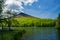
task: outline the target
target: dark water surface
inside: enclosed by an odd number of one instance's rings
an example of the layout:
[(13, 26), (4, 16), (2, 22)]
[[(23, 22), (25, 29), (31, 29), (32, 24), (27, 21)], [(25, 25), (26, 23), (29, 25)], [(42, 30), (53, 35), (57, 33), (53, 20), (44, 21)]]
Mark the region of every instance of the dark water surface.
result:
[(23, 40), (58, 40), (58, 36), (57, 31), (54, 27), (42, 27), (38, 28), (31, 28), (34, 30), (32, 30), (30, 35), (25, 35), (23, 38)]
[[(13, 29), (18, 30), (16, 31), (24, 29), (26, 30), (26, 33), (23, 35), (22, 40), (58, 40), (58, 33), (56, 28), (52, 27), (39, 27), (31, 28), (33, 27), (28, 28), (30, 27), (26, 28), (28, 27), (22, 27), (24, 28), (20, 27), (22, 28), (16, 27), (10, 27)], [(14, 33), (15, 34), (16, 33), (12, 32), (7, 31), (9, 32), (4, 32), (4, 36), (5, 40), (11, 40), (11, 36), (12, 38)], [(0, 40), (1, 38), (1, 31), (0, 33)], [(6, 29), (5, 27), (4, 31)], [(1, 29), (1, 28), (0, 27), (0, 29)]]

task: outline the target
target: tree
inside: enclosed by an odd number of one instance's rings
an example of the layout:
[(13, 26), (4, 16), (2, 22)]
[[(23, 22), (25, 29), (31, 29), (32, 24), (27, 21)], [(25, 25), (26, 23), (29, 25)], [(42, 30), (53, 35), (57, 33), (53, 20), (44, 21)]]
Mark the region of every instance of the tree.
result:
[[(8, 10), (6, 12), (8, 14), (8, 16), (6, 21), (7, 21), (8, 26), (10, 31), (11, 29), (10, 27), (12, 27), (12, 21), (15, 21), (13, 18), (13, 17), (17, 15), (17, 13), (14, 11), (13, 12), (11, 10)], [(13, 15), (11, 16), (11, 15)], [(7, 20), (8, 20), (8, 21)]]
[[(11, 22), (12, 20), (11, 20), (11, 17), (8, 17), (6, 21), (7, 21), (8, 24), (9, 30), (12, 30), (10, 28), (11, 27), (11, 23), (13, 23)], [(11, 12), (10, 11), (5, 12), (8, 14), (11, 15)], [(8, 21), (7, 20), (8, 20)]]
[[(0, 27), (2, 27), (3, 28), (2, 23), (3, 21), (6, 21), (8, 23), (8, 26), (10, 30), (10, 27), (11, 27), (11, 17), (16, 16), (18, 14), (13, 10), (12, 12), (11, 10), (8, 9), (6, 12), (4, 12), (4, 15), (1, 15), (3, 12), (2, 13), (3, 9), (2, 9), (4, 6), (3, 4), (4, 4), (4, 0), (2, 0), (0, 1)], [(7, 18), (4, 17), (4, 18), (3, 17), (5, 15), (5, 13), (9, 15), (6, 15), (7, 16)], [(2, 19), (3, 18), (3, 19)]]
[(60, 12), (57, 19), (57, 24), (58, 36), (59, 40), (60, 40)]
[(0, 0), (0, 15), (2, 11), (3, 0)]
[(0, 0), (0, 28), (1, 26), (3, 30), (2, 23), (2, 18), (1, 20), (2, 15), (1, 14), (3, 10), (2, 7), (4, 3), (4, 0)]
[(1, 25), (1, 18), (2, 6), (3, 3), (1, 2), (4, 0), (0, 0), (0, 27)]
[(57, 19), (57, 25), (60, 29), (60, 12)]
[[(1, 23), (2, 22), (1, 18), (2, 8), (4, 1), (5, 0), (0, 0), (0, 28), (2, 26)], [(3, 26), (2, 29), (2, 37), (1, 35), (2, 39), (3, 40)]]

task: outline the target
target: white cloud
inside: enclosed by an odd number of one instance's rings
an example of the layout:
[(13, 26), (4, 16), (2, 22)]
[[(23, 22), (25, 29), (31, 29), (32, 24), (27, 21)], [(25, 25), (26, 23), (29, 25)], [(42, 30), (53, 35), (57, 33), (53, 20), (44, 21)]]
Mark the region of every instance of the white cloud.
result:
[(10, 10), (14, 10), (18, 12), (19, 11), (21, 11), (22, 12), (24, 8), (22, 5), (24, 5), (21, 3), (24, 3), (25, 7), (27, 5), (31, 5), (35, 2), (37, 2), (37, 0), (6, 0), (4, 4), (5, 6), (3, 9), (3, 11)]
[(22, 6), (24, 2), (25, 7), (26, 5), (30, 5), (30, 6), (35, 2), (37, 2), (37, 0), (5, 0), (5, 1), (2, 13), (3, 14), (0, 14), (4, 16), (0, 18), (4, 18), (2, 19), (7, 18), (11, 16), (12, 15), (9, 15), (5, 12), (8, 10), (9, 10), (13, 13), (14, 12), (20, 13), (18, 12), (23, 12), (24, 8), (24, 7)]

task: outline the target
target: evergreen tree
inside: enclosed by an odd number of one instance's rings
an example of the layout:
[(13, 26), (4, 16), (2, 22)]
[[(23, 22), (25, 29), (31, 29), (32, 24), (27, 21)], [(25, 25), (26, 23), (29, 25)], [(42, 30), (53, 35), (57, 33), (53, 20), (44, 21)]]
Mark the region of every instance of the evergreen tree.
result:
[(1, 14), (3, 9), (2, 8), (4, 1), (5, 0), (0, 0), (0, 28), (2, 26), (2, 22), (1, 24), (2, 21), (1, 16), (2, 18)]
[(60, 12), (57, 19), (57, 25), (60, 29)]
[(57, 30), (58, 34), (58, 40), (60, 40), (60, 12), (57, 19), (57, 29), (58, 31)]

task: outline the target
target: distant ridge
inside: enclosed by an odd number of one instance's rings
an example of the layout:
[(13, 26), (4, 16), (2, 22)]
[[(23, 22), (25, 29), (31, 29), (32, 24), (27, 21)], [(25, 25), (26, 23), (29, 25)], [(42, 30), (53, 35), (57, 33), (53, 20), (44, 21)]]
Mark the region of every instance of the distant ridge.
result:
[(29, 15), (25, 13), (20, 13), (15, 17), (35, 17), (33, 16)]
[(29, 15), (24, 13), (20, 13), (19, 15), (26, 16), (31, 16)]
[(19, 15), (28, 17), (32, 17), (32, 16), (25, 13), (19, 13)]

